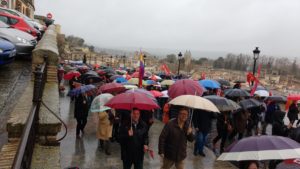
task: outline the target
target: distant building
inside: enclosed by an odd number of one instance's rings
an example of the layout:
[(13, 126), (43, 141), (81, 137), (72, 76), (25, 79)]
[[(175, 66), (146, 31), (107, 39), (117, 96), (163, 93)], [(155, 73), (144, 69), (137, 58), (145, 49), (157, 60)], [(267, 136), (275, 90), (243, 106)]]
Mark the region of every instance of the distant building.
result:
[(34, 4), (34, 0), (0, 0), (1, 7), (13, 9), (18, 11), (31, 18), (34, 18), (34, 13), (35, 9)]
[(191, 65), (192, 57), (192, 56), (190, 51), (186, 51), (184, 54), (184, 67), (185, 67), (188, 72)]

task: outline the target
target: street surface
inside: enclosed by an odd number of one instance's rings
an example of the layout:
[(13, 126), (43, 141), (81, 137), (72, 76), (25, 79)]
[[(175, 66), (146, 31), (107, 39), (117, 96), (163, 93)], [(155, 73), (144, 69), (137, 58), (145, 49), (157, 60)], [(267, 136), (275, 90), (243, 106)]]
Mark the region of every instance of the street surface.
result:
[(17, 59), (12, 63), (7, 65), (1, 66), (0, 67), (0, 150), (3, 145), (3, 144), (7, 142), (6, 123), (9, 116), (9, 114), (13, 109), (13, 107), (17, 104), (18, 100), (31, 78), (31, 61), (27, 60)]
[[(112, 155), (108, 156), (103, 153), (105, 152), (97, 150), (98, 142), (96, 136), (97, 118), (97, 114), (90, 114), (88, 120), (84, 136), (80, 139), (76, 139), (76, 121), (73, 116), (74, 104), (72, 101), (70, 105), (70, 98), (66, 96), (60, 98), (60, 103), (61, 115), (63, 119), (67, 124), (68, 128), (68, 134), (66, 138), (62, 140), (60, 148), (61, 150), (61, 168), (72, 167), (78, 167), (81, 169), (122, 169), (122, 162), (120, 158), (120, 148), (119, 144), (115, 142), (111, 144), (111, 151)], [(198, 156), (195, 157), (192, 152), (193, 146), (192, 144), (188, 144), (188, 156), (185, 163), (186, 169), (231, 169), (235, 168), (231, 164), (224, 162), (215, 161), (216, 157), (209, 149), (205, 149), (206, 156), (205, 158)], [(161, 164), (160, 160), (161, 160), (157, 153), (158, 149), (158, 138), (163, 126), (162, 122), (156, 121), (149, 131), (150, 144), (149, 147), (155, 151), (154, 159), (151, 159), (148, 154), (145, 154), (144, 165), (144, 169), (159, 169)], [(59, 138), (64, 132), (64, 128), (59, 135)]]

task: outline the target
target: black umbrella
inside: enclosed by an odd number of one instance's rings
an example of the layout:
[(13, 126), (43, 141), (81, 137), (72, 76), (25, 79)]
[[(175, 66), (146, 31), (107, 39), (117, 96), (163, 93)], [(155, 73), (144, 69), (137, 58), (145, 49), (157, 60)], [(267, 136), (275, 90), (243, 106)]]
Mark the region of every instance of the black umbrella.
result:
[(92, 75), (88, 75), (90, 76), (87, 76), (83, 79), (81, 80), (86, 84), (90, 83), (91, 79), (92, 81), (92, 83), (98, 83), (102, 81), (103, 79), (98, 76)]
[(247, 91), (240, 89), (227, 89), (229, 90), (225, 90), (225, 94), (223, 94), (227, 97), (250, 97), (250, 95)]
[(247, 99), (240, 101), (239, 104), (242, 108), (246, 110), (247, 109), (256, 108), (254, 107), (259, 107), (263, 104), (262, 103), (254, 99)]
[(238, 80), (234, 81), (234, 83), (245, 83), (245, 81), (243, 80)]
[(225, 111), (233, 111), (237, 110), (241, 108), (237, 103), (231, 100), (227, 99), (226, 98), (214, 95), (209, 95), (211, 96), (205, 96), (203, 97), (209, 100), (214, 103), (219, 110), (224, 112)]
[(272, 101), (279, 103), (286, 103), (287, 102), (287, 98), (283, 96), (269, 96), (264, 99), (265, 102)]
[(224, 79), (217, 79), (219, 80), (215, 80), (218, 81), (222, 86), (226, 86), (230, 87), (231, 86), (230, 82)]

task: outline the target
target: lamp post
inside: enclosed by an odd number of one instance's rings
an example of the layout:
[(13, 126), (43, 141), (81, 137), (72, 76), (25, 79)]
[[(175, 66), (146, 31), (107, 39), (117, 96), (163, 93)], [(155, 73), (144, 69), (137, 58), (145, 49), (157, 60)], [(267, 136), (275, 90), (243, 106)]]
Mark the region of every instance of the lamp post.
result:
[(144, 58), (143, 56), (144, 60), (144, 67), (146, 67), (146, 59), (147, 57), (144, 53)]
[(253, 68), (253, 75), (255, 75), (256, 63), (257, 59), (258, 60), (260, 52), (260, 50), (258, 48), (260, 47), (256, 47), (254, 51), (253, 49), (253, 57), (254, 61)]
[(123, 57), (123, 66), (125, 69), (125, 62), (126, 56), (125, 55), (121, 56)]
[(182, 54), (183, 53), (179, 52), (178, 57), (178, 63), (179, 61), (178, 67), (178, 71), (177, 75), (179, 78), (180, 66), (181, 60)]
[(110, 56), (111, 60), (111, 68), (112, 66), (112, 60), (113, 56)]

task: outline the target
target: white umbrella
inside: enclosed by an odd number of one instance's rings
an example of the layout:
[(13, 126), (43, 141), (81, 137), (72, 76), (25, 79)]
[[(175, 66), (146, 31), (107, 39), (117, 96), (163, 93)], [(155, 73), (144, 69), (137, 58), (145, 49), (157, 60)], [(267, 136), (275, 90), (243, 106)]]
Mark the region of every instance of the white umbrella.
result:
[(109, 100), (113, 98), (113, 95), (108, 93), (103, 93), (105, 94), (102, 94), (94, 98), (91, 105), (90, 110), (90, 112), (95, 113), (101, 112), (111, 109), (110, 107), (104, 106)]
[(135, 85), (122, 85), (127, 89), (136, 89), (139, 88)]
[(169, 98), (168, 91), (169, 90), (166, 90), (161, 92), (163, 95), (164, 96), (160, 96), (164, 98)]
[(255, 91), (254, 95), (255, 94), (261, 97), (268, 97), (269, 96), (269, 92), (265, 90), (259, 90)]

